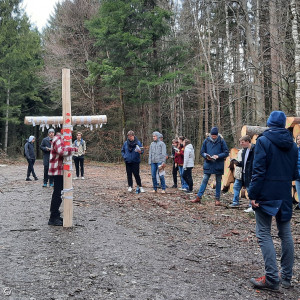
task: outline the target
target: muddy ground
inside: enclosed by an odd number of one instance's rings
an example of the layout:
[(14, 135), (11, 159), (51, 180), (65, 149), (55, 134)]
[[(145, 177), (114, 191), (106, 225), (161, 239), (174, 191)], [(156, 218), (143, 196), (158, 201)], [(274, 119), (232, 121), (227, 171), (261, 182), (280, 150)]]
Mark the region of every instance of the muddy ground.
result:
[[(143, 194), (128, 193), (124, 165), (86, 163), (85, 180), (74, 181), (74, 227), (70, 229), (47, 226), (52, 188), (42, 188), (43, 167), (41, 161), (36, 162), (35, 169), (39, 177), (39, 181), (25, 182), (26, 166), (25, 162), (2, 161), (0, 168), (0, 230), (1, 234), (0, 247), (0, 299), (16, 300), (103, 299), (171, 300), (218, 299), (300, 299), (299, 285), (300, 275), (299, 253), (300, 247), (300, 213), (295, 213), (293, 220), (293, 228), (295, 244), (295, 264), (293, 282), (293, 288), (276, 293), (254, 290), (249, 283), (249, 277), (263, 275), (262, 256), (255, 237), (255, 221), (253, 216), (242, 211), (248, 205), (246, 200), (242, 201), (244, 207), (239, 209), (229, 209), (224, 206), (216, 208), (213, 203), (213, 190), (209, 187), (204, 198), (204, 205), (190, 204), (189, 200), (193, 198), (175, 189), (168, 188), (167, 194), (151, 194), (151, 183), (150, 170), (147, 165), (142, 166), (141, 177), (147, 192)], [(201, 167), (194, 169), (195, 190), (199, 187), (202, 176)], [(224, 205), (230, 203), (231, 195), (222, 195)], [(274, 230), (275, 244), (279, 251), (280, 242)], [(172, 178), (170, 174), (167, 178), (167, 185), (172, 186)], [(172, 174), (169, 168), (166, 173)]]

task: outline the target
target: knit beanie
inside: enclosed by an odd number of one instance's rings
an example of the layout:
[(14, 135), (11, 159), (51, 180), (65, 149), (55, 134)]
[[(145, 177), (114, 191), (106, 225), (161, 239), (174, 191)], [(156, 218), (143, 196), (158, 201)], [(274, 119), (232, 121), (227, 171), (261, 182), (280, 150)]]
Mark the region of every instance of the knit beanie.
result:
[(36, 138), (34, 136), (30, 136), (28, 140), (30, 142), (32, 142), (33, 138), (34, 139)]
[(160, 138), (161, 134), (157, 131), (155, 131), (151, 134), (154, 136), (157, 136), (157, 138)]
[(218, 135), (218, 128), (217, 127), (213, 127), (211, 130), (210, 134), (213, 135)]
[(285, 128), (286, 122), (286, 115), (281, 111), (272, 111), (267, 121), (267, 126), (270, 127), (274, 127)]
[(51, 127), (48, 131), (48, 133), (52, 133), (51, 132), (55, 133), (55, 130), (52, 128)]

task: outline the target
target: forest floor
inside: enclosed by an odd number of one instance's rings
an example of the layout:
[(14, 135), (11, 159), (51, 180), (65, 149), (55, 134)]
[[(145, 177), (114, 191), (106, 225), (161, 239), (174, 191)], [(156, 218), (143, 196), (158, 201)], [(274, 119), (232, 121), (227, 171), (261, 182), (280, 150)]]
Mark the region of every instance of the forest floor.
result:
[[(107, 164), (88, 162), (85, 166), (85, 180), (74, 181), (74, 228), (53, 227), (47, 225), (52, 188), (42, 188), (43, 165), (41, 161), (37, 161), (35, 167), (39, 181), (25, 182), (27, 164), (23, 161), (0, 161), (0, 230), (1, 234), (0, 247), (0, 299), (16, 300), (103, 299), (107, 300), (120, 299), (154, 300), (267, 299), (300, 299), (300, 262), (299, 258), (300, 242), (300, 213), (295, 213), (292, 221), (293, 235), (295, 243), (295, 261), (293, 287), (288, 290), (280, 289), (279, 293), (254, 290), (248, 280), (252, 277), (258, 277), (264, 274), (264, 270), (261, 252), (256, 240), (254, 215), (248, 214), (242, 210), (247, 207), (247, 200), (243, 199), (241, 209), (228, 209), (232, 195), (226, 194), (222, 195), (223, 207), (215, 207), (213, 199), (214, 191), (209, 186), (206, 192), (203, 205), (189, 203), (194, 196), (186, 195), (177, 189), (167, 188), (167, 194), (152, 194), (150, 168), (146, 165), (141, 165), (141, 176), (146, 192), (142, 194), (128, 193), (127, 189), (125, 168), (123, 164)], [(202, 173), (200, 165), (193, 172), (195, 189), (199, 188)], [(173, 186), (170, 165), (168, 165), (166, 181), (168, 186)], [(275, 245), (279, 252), (280, 241), (273, 224)]]

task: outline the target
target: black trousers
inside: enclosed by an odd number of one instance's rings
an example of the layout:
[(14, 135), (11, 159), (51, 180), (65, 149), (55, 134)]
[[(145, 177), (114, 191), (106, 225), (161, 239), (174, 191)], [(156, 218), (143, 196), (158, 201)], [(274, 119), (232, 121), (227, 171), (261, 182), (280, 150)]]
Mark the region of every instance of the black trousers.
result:
[(193, 186), (192, 171), (193, 168), (191, 167), (183, 171), (183, 175), (182, 176), (184, 180), (185, 180), (189, 187), (189, 191), (193, 192)]
[(175, 162), (173, 162), (173, 170), (172, 168), (173, 182), (176, 187), (177, 185), (177, 174), (179, 170), (178, 168), (178, 164), (176, 168), (175, 166)]
[(49, 165), (44, 165), (44, 184), (47, 184), (49, 179), (49, 183), (52, 184), (53, 182), (53, 176), (49, 176), (48, 173), (49, 169)]
[(63, 189), (63, 175), (55, 175), (57, 176), (53, 176), (54, 182), (54, 188), (53, 192), (52, 197), (50, 208), (50, 219), (54, 219), (59, 217), (60, 215), (60, 213), (59, 208), (62, 202), (61, 193), (61, 192)]
[(29, 178), (31, 173), (33, 174), (31, 175), (35, 178), (37, 177), (35, 173), (34, 168), (35, 159), (27, 159), (28, 163), (27, 176), (27, 178)]
[(73, 156), (76, 170), (76, 176), (79, 177), (79, 166), (80, 164), (81, 173), (81, 177), (85, 176), (84, 175), (84, 156), (77, 156), (79, 157)]
[(130, 187), (134, 186), (133, 185), (132, 173), (134, 175), (137, 185), (141, 187), (141, 179), (139, 173), (140, 163), (126, 163), (126, 170), (127, 174), (128, 186)]

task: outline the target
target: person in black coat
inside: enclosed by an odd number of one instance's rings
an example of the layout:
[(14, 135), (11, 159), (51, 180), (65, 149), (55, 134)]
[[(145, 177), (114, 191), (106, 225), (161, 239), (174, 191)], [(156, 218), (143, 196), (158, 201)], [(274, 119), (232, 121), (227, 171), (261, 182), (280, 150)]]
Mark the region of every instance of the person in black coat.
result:
[[(255, 212), (256, 222), (256, 234), (263, 256), (265, 267), (265, 275), (259, 278), (251, 278), (250, 282), (253, 284), (254, 288), (273, 290), (278, 291), (280, 282), (282, 287), (287, 288), (291, 286), (292, 271), (294, 259), (294, 249), (293, 240), (291, 232), (290, 220), (292, 216), (292, 181), (298, 178), (299, 174), (297, 168), (298, 152), (297, 147), (289, 130), (285, 129), (286, 117), (282, 111), (273, 111), (268, 119), (267, 124), (269, 128), (257, 139), (256, 143), (253, 167), (253, 173), (248, 194)], [(277, 267), (276, 253), (273, 242), (271, 233), (272, 217), (275, 216), (278, 230), (278, 235), (281, 240), (281, 257), (280, 261), (281, 267), (280, 272)]]
[(52, 128), (48, 130), (48, 136), (43, 139), (41, 144), (40, 147), (40, 148), (43, 152), (43, 158), (44, 172), (43, 187), (47, 187), (48, 179), (49, 181), (49, 186), (54, 186), (53, 181), (53, 176), (48, 176), (49, 165), (50, 153), (51, 148), (52, 140), (55, 134), (55, 130)]

